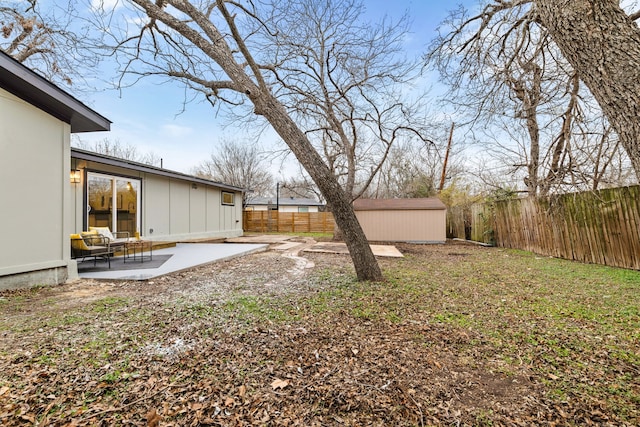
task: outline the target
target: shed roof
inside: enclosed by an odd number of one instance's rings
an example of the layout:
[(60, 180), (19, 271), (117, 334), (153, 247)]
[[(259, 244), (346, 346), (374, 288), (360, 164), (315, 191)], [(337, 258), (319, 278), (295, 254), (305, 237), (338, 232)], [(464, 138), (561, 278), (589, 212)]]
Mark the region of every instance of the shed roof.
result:
[(5, 53), (0, 49), (0, 87), (47, 113), (71, 125), (71, 133), (98, 131), (106, 131), (110, 129), (110, 121), (84, 104), (68, 93)]
[(226, 190), (234, 191), (238, 192), (247, 190), (242, 188), (182, 173), (146, 164), (119, 158), (71, 147), (71, 157), (77, 159), (113, 166), (120, 167), (132, 170), (181, 180), (198, 184), (214, 186)]
[(440, 199), (434, 197), (430, 198), (393, 199), (358, 199), (353, 202), (353, 207), (355, 211), (374, 210), (444, 210), (447, 208)]

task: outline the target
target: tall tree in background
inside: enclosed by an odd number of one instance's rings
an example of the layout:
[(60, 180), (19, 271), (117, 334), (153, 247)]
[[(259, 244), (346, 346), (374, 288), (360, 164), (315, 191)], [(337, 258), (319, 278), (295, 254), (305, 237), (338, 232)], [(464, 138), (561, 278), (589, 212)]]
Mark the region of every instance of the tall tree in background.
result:
[[(308, 138), (305, 130), (292, 117), (293, 113), (278, 98), (278, 94), (284, 87), (276, 77), (279, 64), (265, 62), (266, 58), (259, 57), (277, 44), (277, 33), (257, 30), (268, 24), (273, 16), (271, 8), (257, 8), (258, 3), (240, 3), (223, 0), (196, 2), (181, 0), (152, 1), (131, 0), (143, 14), (138, 19), (111, 20), (140, 28), (124, 28), (116, 48), (119, 55), (125, 55), (123, 72), (134, 71), (139, 74), (158, 74), (182, 80), (188, 85), (204, 93), (214, 103), (222, 101), (237, 108), (248, 103), (255, 114), (264, 117), (288, 146), (312, 178), (326, 199), (343, 234), (359, 280), (382, 280), (381, 271), (351, 206), (351, 199)], [(111, 27), (108, 34), (115, 34), (116, 29)], [(123, 13), (119, 8), (112, 13)]]
[(282, 183), (280, 189), (280, 194), (284, 197), (307, 198), (322, 202), (326, 202), (322, 194), (318, 189), (312, 179), (301, 169), (297, 176), (287, 178)]
[(409, 31), (406, 17), (396, 22), (384, 20), (376, 24), (363, 20), (364, 4), (353, 0), (314, 1), (310, 0), (278, 0), (268, 2), (268, 7), (272, 12), (263, 26), (256, 28), (267, 39), (273, 34), (273, 43), (264, 45), (263, 62), (271, 65), (269, 69), (278, 88), (274, 92), (316, 148), (349, 196), (354, 200), (365, 193), (383, 166), (393, 145), (411, 139), (427, 140), (425, 93), (411, 84), (417, 76), (417, 61), (406, 58), (404, 43)]
[(622, 9), (617, 1), (607, 0), (535, 0), (536, 10), (542, 24), (594, 96), (618, 135), (632, 163), (636, 176), (640, 178), (640, 66), (640, 30), (637, 25)]
[(50, 2), (45, 9), (41, 8), (38, 0), (4, 1), (0, 6), (0, 49), (52, 81), (69, 86), (83, 80), (90, 70), (95, 69), (97, 56), (86, 49), (87, 34), (86, 30), (77, 25), (72, 29), (74, 13), (73, 2)]
[[(480, 12), (469, 17), (464, 9), (454, 10), (443, 26), (447, 31), (433, 42), (428, 59), (436, 66), (451, 89), (448, 100), (470, 116), (470, 123), (490, 137), (499, 129), (491, 148), (495, 156), (502, 159), (516, 173), (521, 169), (525, 169), (524, 180), (529, 194), (546, 194), (554, 188), (577, 188), (596, 185), (618, 155), (617, 135), (608, 130), (608, 124), (597, 119), (602, 114), (592, 97), (584, 90), (580, 80), (581, 70), (561, 54), (556, 41), (540, 18), (537, 1), (517, 0), (512, 2), (489, 1)], [(581, 46), (581, 50), (589, 50), (593, 47)], [(595, 163), (589, 159), (603, 159)], [(632, 151), (626, 150), (631, 158)]]
[[(404, 142), (393, 147), (386, 162), (374, 183), (368, 191), (367, 196), (374, 198), (415, 198), (435, 196), (438, 192), (439, 182), (441, 178), (446, 148), (446, 135), (437, 139), (443, 142), (442, 144), (432, 143), (418, 143)], [(461, 163), (462, 157), (456, 148), (450, 157), (445, 176), (447, 182), (454, 182), (463, 170)]]
[(210, 159), (204, 161), (193, 169), (194, 174), (201, 177), (243, 188), (247, 190), (243, 194), (242, 204), (244, 208), (252, 196), (267, 195), (273, 188), (273, 179), (257, 145), (235, 141), (224, 141), (215, 152), (211, 154)]

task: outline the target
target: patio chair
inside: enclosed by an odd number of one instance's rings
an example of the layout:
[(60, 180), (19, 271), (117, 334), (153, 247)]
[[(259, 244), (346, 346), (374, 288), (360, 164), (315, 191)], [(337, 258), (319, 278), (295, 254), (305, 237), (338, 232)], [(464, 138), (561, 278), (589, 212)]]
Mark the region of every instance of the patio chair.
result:
[(82, 261), (87, 258), (93, 257), (95, 266), (98, 258), (105, 259), (108, 263), (108, 267), (111, 267), (110, 263), (111, 259), (115, 252), (115, 248), (111, 247), (109, 239), (94, 233), (83, 233), (81, 234), (73, 234), (70, 236), (71, 240), (71, 246), (72, 258), (81, 260)]
[(126, 242), (130, 241), (130, 233), (127, 231), (110, 232), (112, 231), (108, 227), (97, 227), (89, 226), (89, 233), (96, 233), (102, 236), (108, 240), (111, 247), (118, 249), (120, 249), (124, 246)]

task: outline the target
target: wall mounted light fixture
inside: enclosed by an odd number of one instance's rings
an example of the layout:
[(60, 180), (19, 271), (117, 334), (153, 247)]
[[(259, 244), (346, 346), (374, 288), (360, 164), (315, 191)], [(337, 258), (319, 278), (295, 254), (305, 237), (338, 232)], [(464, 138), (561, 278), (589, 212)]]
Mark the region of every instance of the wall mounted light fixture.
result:
[(81, 171), (77, 169), (72, 169), (70, 172), (70, 182), (76, 184), (76, 183), (80, 183), (81, 175)]

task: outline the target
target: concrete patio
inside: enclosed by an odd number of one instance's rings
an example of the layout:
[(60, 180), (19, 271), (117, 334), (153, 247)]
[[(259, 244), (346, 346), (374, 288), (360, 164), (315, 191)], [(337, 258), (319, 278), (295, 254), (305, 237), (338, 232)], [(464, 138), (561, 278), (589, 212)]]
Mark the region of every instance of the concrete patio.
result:
[[(110, 270), (105, 261), (98, 261), (97, 266), (102, 268), (91, 268), (91, 272), (83, 272), (79, 266), (78, 273), (79, 277), (83, 279), (118, 280), (148, 280), (171, 273), (214, 262), (222, 261), (267, 250), (268, 244), (244, 244), (222, 243), (179, 243), (174, 247), (153, 250), (153, 257), (156, 261), (168, 258), (157, 267), (158, 262), (151, 262), (147, 261), (134, 265), (136, 269), (132, 269), (132, 260), (126, 263), (127, 269), (119, 270), (113, 264)], [(151, 268), (144, 268), (146, 262)], [(89, 263), (93, 266), (93, 260)]]

